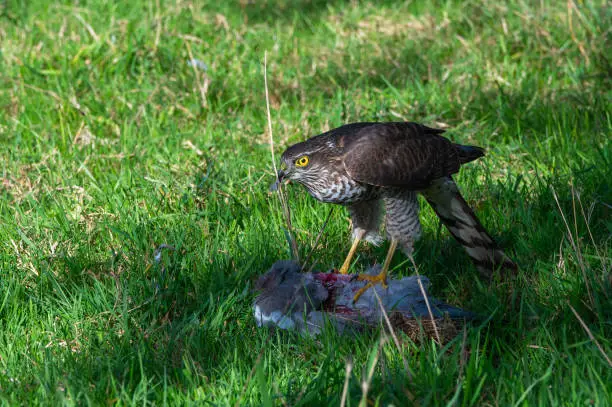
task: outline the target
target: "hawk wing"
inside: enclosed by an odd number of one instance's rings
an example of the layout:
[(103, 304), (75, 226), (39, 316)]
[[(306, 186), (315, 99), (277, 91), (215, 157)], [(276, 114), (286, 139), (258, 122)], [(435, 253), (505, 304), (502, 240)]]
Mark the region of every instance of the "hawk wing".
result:
[(431, 128), (415, 123), (378, 123), (359, 129), (351, 135), (344, 135), (340, 141), (344, 149), (343, 164), (349, 176), (357, 181), (368, 184), (380, 186), (399, 186), (415, 190), (427, 187), (434, 180), (457, 172), (463, 160), (457, 147), (465, 147), (456, 145), (440, 135), (444, 131)]

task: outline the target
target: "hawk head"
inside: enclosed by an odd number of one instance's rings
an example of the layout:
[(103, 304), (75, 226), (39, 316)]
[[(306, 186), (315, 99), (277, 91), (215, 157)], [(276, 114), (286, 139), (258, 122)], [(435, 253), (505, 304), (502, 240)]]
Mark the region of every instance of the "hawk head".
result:
[(329, 176), (330, 170), (334, 168), (331, 164), (334, 162), (332, 149), (325, 145), (317, 145), (309, 141), (298, 143), (288, 148), (282, 155), (280, 168), (278, 172), (276, 182), (271, 186), (271, 190), (276, 190), (281, 182), (285, 181), (295, 181), (303, 185), (309, 190)]

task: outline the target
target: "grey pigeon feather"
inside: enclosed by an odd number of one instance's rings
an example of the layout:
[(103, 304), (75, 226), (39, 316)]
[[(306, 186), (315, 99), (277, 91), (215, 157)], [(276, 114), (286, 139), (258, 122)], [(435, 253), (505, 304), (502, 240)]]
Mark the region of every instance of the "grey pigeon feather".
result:
[[(355, 293), (367, 283), (348, 275), (333, 273), (300, 273), (301, 268), (295, 261), (277, 261), (269, 271), (260, 277), (255, 286), (260, 292), (253, 305), (254, 315), (258, 326), (274, 326), (283, 329), (293, 329), (303, 333), (319, 334), (327, 319), (341, 333), (348, 327), (354, 328), (365, 325), (376, 325), (383, 317), (383, 309), (388, 314), (401, 315), (404, 320), (430, 316), (425, 299), (426, 294), (433, 318), (470, 319), (474, 317), (473, 313), (449, 305), (428, 295), (429, 280), (423, 276), (412, 276), (399, 279), (389, 279), (387, 288), (377, 286), (365, 292), (356, 303), (352, 301)], [(375, 274), (380, 273), (380, 264), (369, 268), (368, 273)]]

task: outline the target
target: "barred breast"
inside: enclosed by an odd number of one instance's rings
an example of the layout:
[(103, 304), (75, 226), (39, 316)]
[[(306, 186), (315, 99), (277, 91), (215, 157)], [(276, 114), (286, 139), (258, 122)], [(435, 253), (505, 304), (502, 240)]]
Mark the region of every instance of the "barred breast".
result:
[(304, 184), (311, 196), (320, 201), (325, 203), (348, 204), (373, 199), (377, 196), (376, 187), (369, 185), (360, 183), (353, 180), (344, 174), (333, 172), (327, 177), (321, 177)]

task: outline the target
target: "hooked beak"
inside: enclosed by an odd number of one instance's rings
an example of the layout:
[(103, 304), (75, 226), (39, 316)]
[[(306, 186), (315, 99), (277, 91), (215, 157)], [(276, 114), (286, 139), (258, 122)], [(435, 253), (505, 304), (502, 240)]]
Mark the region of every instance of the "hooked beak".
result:
[(278, 172), (276, 181), (272, 184), (271, 184), (269, 189), (272, 193), (273, 192), (277, 191), (282, 182), (285, 180), (287, 174), (285, 170), (281, 168)]

